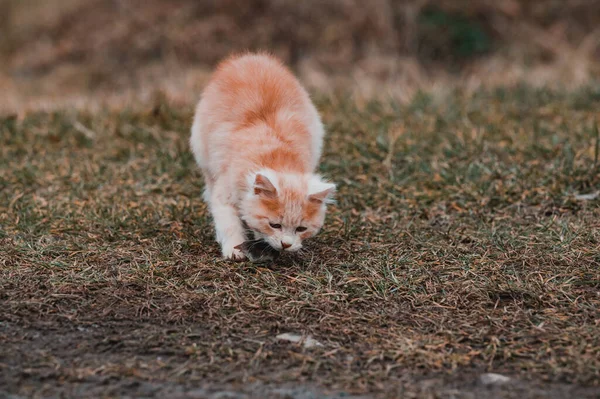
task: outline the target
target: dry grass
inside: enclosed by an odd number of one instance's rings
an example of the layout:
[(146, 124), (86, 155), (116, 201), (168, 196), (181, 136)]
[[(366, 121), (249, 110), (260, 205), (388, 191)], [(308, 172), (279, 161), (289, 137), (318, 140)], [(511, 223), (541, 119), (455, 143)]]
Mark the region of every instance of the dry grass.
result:
[(321, 92), (333, 93), (351, 87), (354, 95), (360, 98), (392, 98), (406, 103), (420, 90), (443, 95), (457, 88), (473, 92), (482, 87), (513, 87), (523, 82), (538, 87), (578, 88), (589, 84), (600, 75), (599, 40), (600, 0), (531, 0), (372, 0), (368, 4), (361, 0), (249, 0), (245, 1), (147, 0), (26, 0), (6, 0), (0, 3), (0, 92), (0, 112), (8, 110), (61, 108), (64, 104), (127, 103), (131, 98), (147, 100), (154, 90), (162, 91), (175, 101), (189, 102), (197, 96), (207, 74), (218, 61), (232, 52), (250, 49), (268, 49), (292, 66), (308, 86)]
[[(465, 95), (457, 92), (440, 104), (422, 94), (406, 105), (376, 102), (355, 103), (333, 97), (318, 100), (329, 132), (322, 171), (340, 184), (339, 203), (331, 209), (325, 231), (311, 242), (305, 255), (283, 257), (271, 267), (221, 262), (205, 205), (201, 202), (202, 183), (186, 144), (192, 107), (174, 107), (160, 99), (147, 109), (42, 112), (3, 117), (0, 123), (0, 333), (8, 343), (0, 354), (0, 384), (14, 393), (49, 396), (65, 390), (73, 395), (92, 386), (117, 396), (116, 385), (132, 394), (143, 382), (190, 387), (208, 381), (230, 384), (304, 382), (349, 392), (447, 397), (471, 389), (474, 376), (487, 369), (521, 379), (572, 385), (543, 392), (548, 396), (598, 397), (600, 386), (600, 199), (578, 200), (575, 195), (600, 189), (600, 172), (597, 159), (600, 92), (594, 87), (572, 94), (522, 88)], [(281, 331), (311, 334), (326, 346), (310, 349), (274, 340)], [(530, 390), (520, 392), (507, 390), (506, 397), (535, 395)], [(420, 383), (439, 377), (444, 383)]]

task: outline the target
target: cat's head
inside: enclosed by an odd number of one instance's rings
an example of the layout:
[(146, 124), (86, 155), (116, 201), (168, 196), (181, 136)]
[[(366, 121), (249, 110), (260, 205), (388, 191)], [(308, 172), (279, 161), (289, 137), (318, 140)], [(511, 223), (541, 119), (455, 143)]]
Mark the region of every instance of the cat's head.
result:
[(302, 241), (317, 234), (323, 225), (325, 217), (326, 205), (332, 202), (332, 198), (335, 191), (335, 185), (324, 181), (320, 176), (313, 174), (292, 174), (276, 172), (268, 169), (251, 174), (248, 179), (248, 191), (244, 197), (240, 208), (242, 220), (256, 233), (257, 237), (266, 240), (275, 250), (296, 251), (302, 247)]

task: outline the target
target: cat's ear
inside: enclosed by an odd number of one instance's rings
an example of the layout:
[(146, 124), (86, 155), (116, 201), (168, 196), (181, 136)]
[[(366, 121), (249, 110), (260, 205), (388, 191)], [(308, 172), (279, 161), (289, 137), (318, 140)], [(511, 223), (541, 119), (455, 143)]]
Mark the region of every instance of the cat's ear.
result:
[(319, 177), (313, 177), (309, 183), (309, 188), (308, 197), (309, 201), (320, 203), (334, 203), (333, 197), (335, 193), (336, 189), (335, 184), (330, 183), (322, 181)]
[(261, 195), (270, 198), (275, 198), (277, 195), (277, 190), (269, 178), (262, 174), (258, 173), (255, 177), (254, 184), (253, 186), (255, 195)]

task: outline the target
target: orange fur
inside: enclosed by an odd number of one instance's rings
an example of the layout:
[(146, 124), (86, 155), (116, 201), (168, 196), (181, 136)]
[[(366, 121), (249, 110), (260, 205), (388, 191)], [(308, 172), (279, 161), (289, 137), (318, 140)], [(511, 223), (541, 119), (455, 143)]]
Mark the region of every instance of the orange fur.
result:
[[(204, 173), (206, 186), (205, 198), (209, 203), (224, 256), (231, 258), (243, 257), (234, 248), (246, 239), (240, 218), (254, 231), (256, 236), (266, 239), (273, 248), (295, 250), (300, 249), (302, 240), (316, 234), (323, 224), (327, 199), (334, 191), (335, 185), (324, 182), (313, 173), (319, 160), (324, 132), (319, 116), (308, 95), (294, 76), (274, 57), (263, 54), (247, 54), (228, 58), (218, 66), (198, 105), (192, 130), (191, 145), (199, 165)], [(323, 197), (320, 202), (311, 200), (310, 196), (320, 192)], [(295, 232), (298, 227), (307, 227), (306, 232)], [(282, 225), (279, 232), (271, 225)]]

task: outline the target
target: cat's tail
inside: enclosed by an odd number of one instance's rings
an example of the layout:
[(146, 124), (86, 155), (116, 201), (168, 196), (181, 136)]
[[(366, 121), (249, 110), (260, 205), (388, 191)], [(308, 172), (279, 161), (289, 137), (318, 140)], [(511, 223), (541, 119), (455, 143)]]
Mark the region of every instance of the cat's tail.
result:
[(196, 162), (200, 168), (204, 169), (205, 165), (204, 154), (205, 154), (203, 134), (203, 124), (201, 120), (201, 112), (196, 112), (191, 130), (191, 134), (189, 143)]

